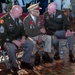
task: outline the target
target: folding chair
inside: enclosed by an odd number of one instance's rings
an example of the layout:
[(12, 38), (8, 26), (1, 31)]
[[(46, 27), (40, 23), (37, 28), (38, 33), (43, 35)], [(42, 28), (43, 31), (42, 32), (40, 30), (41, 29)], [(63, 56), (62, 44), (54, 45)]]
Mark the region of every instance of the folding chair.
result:
[(1, 63), (4, 62), (5, 62), (7, 70), (8, 69), (10, 69), (10, 66), (8, 60), (7, 54), (7, 50), (5, 50), (0, 46), (1, 58)]

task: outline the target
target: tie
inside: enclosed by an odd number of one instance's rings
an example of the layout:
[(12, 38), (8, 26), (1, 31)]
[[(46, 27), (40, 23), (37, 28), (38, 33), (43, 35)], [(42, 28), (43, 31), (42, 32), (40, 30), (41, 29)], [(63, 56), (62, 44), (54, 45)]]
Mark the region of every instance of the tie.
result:
[(19, 23), (18, 25), (18, 19), (15, 19), (16, 24), (18, 27)]
[(24, 0), (22, 0), (23, 5), (25, 5)]

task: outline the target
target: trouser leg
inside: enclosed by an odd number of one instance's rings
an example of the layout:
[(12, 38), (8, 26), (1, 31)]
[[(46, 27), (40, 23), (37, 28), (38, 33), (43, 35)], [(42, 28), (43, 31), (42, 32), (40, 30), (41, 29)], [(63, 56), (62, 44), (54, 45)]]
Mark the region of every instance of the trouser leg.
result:
[(14, 67), (18, 67), (17, 63), (16, 62), (16, 51), (17, 49), (15, 45), (11, 43), (7, 43), (3, 46), (7, 49), (8, 57), (9, 55), (9, 60), (13, 68)]
[(25, 45), (24, 43), (22, 47), (25, 49), (23, 49), (24, 51), (23, 58), (22, 56), (22, 61), (27, 62), (25, 63), (30, 63), (30, 59), (32, 54), (32, 52), (34, 45), (32, 41), (28, 39), (27, 39), (25, 43)]

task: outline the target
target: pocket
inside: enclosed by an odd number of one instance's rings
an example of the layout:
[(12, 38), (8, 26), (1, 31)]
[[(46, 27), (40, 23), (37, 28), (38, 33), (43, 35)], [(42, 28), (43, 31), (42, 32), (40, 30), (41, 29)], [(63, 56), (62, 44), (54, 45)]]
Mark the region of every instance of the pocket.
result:
[(8, 29), (10, 32), (14, 31), (14, 27), (13, 26), (9, 26)]

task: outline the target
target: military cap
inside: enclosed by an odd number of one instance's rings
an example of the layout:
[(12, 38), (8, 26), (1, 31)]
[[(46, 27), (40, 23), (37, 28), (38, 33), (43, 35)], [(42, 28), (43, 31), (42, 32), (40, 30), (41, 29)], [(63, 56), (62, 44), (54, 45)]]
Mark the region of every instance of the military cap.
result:
[(37, 4), (30, 5), (27, 9), (28, 11), (39, 10), (42, 8), (40, 6), (39, 8), (39, 3), (35, 3)]

